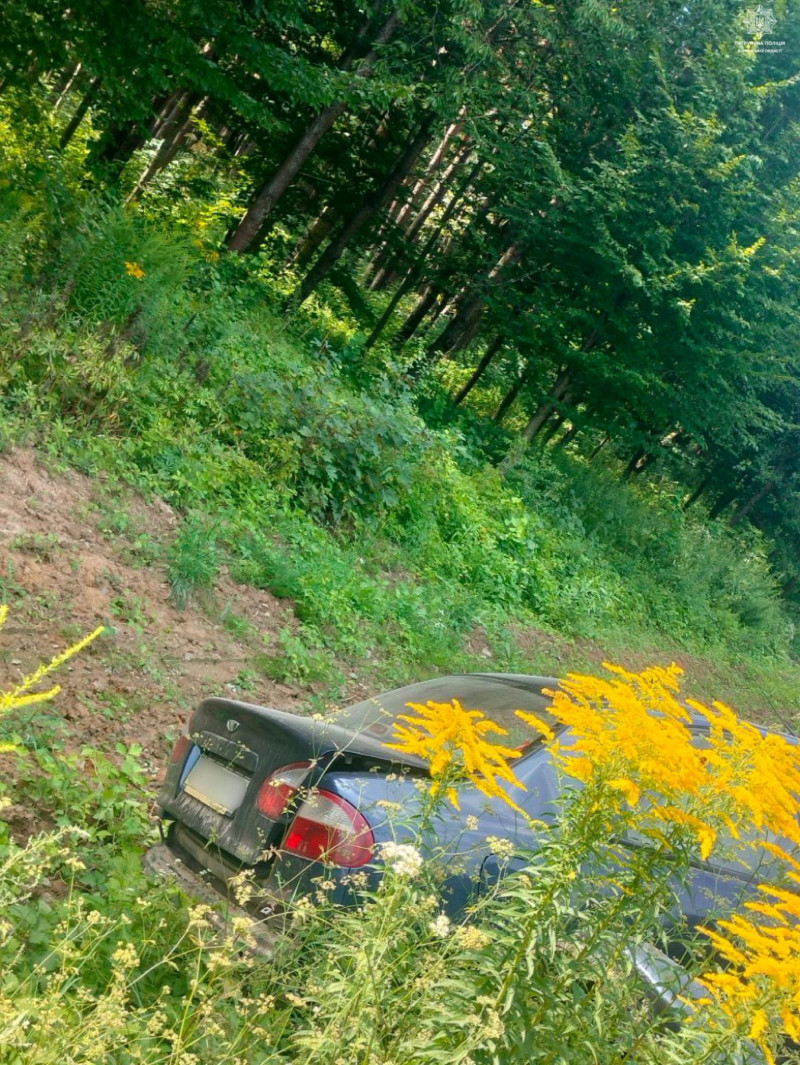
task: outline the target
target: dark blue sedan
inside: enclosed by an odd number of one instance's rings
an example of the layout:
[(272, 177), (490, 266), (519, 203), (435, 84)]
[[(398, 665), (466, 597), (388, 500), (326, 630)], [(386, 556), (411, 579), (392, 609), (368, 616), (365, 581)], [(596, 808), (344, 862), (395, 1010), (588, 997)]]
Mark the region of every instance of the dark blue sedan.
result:
[[(557, 734), (561, 727), (546, 714), (550, 700), (542, 691), (558, 687), (557, 679), (513, 674), (467, 674), (442, 677), (402, 688), (351, 706), (324, 720), (218, 698), (203, 701), (172, 753), (166, 779), (158, 796), (164, 842), (149, 855), (150, 868), (171, 871), (193, 894), (229, 895), (229, 881), (244, 873), (254, 882), (248, 905), (255, 917), (272, 918), (288, 895), (311, 893), (324, 867), (326, 880), (335, 882), (333, 902), (347, 903), (351, 896), (354, 871), (371, 875), (381, 843), (413, 838), (428, 768), (422, 761), (391, 749), (396, 719), (413, 703), (460, 701), (465, 707), (478, 708), (510, 733), (504, 742), (521, 749), (513, 770), (525, 788), (511, 788), (513, 798), (530, 818), (545, 822), (557, 816), (563, 784), (547, 745), (534, 739), (513, 711), (529, 711), (549, 721)], [(426, 838), (427, 849), (449, 869), (443, 884), (444, 906), (452, 916), (461, 912), (474, 894), (509, 868), (508, 851), (536, 849), (536, 834), (525, 817), (466, 783), (458, 789), (459, 810), (444, 804)], [(689, 926), (704, 920), (722, 903), (735, 906), (761, 878), (758, 853), (750, 849), (746, 859), (696, 861), (679, 905)], [(692, 725), (699, 746), (705, 743), (706, 727), (699, 716)], [(569, 745), (569, 732), (560, 731), (561, 746)]]
[[(352, 903), (355, 882), (377, 881), (382, 844), (413, 842), (441, 865), (443, 906), (452, 918), (491, 883), (537, 848), (537, 835), (530, 821), (547, 822), (558, 817), (565, 784), (549, 746), (522, 724), (515, 711), (528, 711), (551, 725), (562, 749), (570, 746), (570, 733), (547, 713), (551, 698), (543, 692), (559, 687), (558, 679), (527, 675), (478, 673), (442, 677), (401, 688), (344, 708), (328, 718), (303, 716), (216, 697), (202, 702), (174, 747), (159, 798), (162, 840), (145, 858), (151, 872), (173, 876), (189, 895), (209, 901), (228, 901), (228, 916), (244, 904), (253, 920), (252, 930), (260, 952), (269, 953), (282, 929), (287, 899), (313, 894), (323, 876), (333, 903)], [(458, 809), (444, 801), (420, 838), (419, 821), (430, 779), (426, 762), (391, 748), (398, 716), (409, 713), (409, 703), (449, 702), (455, 699), (468, 709), (476, 708), (509, 732), (502, 743), (520, 751), (512, 767), (523, 787), (510, 787), (510, 795), (524, 815), (466, 782), (458, 787)], [(695, 862), (679, 892), (674, 925), (708, 922), (718, 909), (730, 910), (752, 895), (770, 858), (751, 843), (745, 851), (729, 848), (728, 858)], [(672, 1026), (692, 1012), (691, 999), (707, 994), (674, 960), (649, 944), (632, 947), (628, 954), (656, 1013), (666, 1013)], [(690, 726), (698, 747), (707, 745), (708, 723), (697, 715)], [(736, 1060), (745, 1065), (765, 1062), (762, 1053), (752, 1045)], [(244, 882), (248, 888), (243, 899), (236, 886)]]

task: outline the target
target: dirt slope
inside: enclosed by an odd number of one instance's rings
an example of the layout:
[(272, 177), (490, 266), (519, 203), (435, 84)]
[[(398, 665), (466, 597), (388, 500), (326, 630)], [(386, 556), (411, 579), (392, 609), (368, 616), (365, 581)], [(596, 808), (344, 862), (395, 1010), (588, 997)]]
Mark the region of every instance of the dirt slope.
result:
[[(278, 634), (297, 625), (291, 602), (235, 581), (223, 570), (212, 592), (178, 610), (172, 598), (163, 557), (180, 519), (164, 502), (117, 490), (104, 479), (90, 479), (72, 470), (49, 470), (32, 450), (19, 449), (0, 456), (0, 602), (11, 606), (10, 618), (0, 633), (0, 692), (101, 623), (109, 632), (57, 674), (63, 690), (52, 705), (10, 725), (35, 736), (38, 714), (58, 715), (66, 725), (65, 741), (69, 747), (89, 744), (111, 752), (117, 742), (141, 744), (154, 776), (161, 768), (171, 739), (181, 730), (194, 704), (207, 695), (228, 695), (285, 709), (303, 708), (315, 690), (272, 681), (269, 658), (279, 652)], [(608, 657), (635, 668), (676, 659), (687, 671), (686, 691), (704, 698), (723, 698), (749, 718), (794, 731), (799, 714), (796, 667), (755, 671), (745, 664), (712, 662), (665, 648), (615, 651), (582, 639), (572, 640), (533, 628), (513, 631), (526, 672), (559, 675), (568, 669), (593, 671)], [(466, 643), (483, 670), (493, 666), (492, 652), (479, 625)], [(342, 662), (353, 700), (374, 691)]]
[(295, 623), (291, 606), (267, 592), (235, 584), (225, 572), (203, 606), (191, 603), (182, 611), (172, 603), (164, 565), (153, 557), (175, 531), (178, 519), (165, 503), (112, 493), (106, 485), (71, 471), (52, 474), (41, 465), (32, 451), (18, 450), (0, 457), (0, 602), (9, 603), (11, 614), (0, 634), (0, 692), (98, 624), (106, 624), (111, 632), (57, 673), (63, 689), (51, 709), (69, 723), (70, 745), (86, 743), (108, 749), (118, 742), (140, 742), (151, 765), (161, 763), (169, 737), (181, 729), (191, 707), (206, 694), (232, 695), (281, 708), (296, 708), (309, 693), (274, 681), (248, 666), (254, 655), (266, 655), (278, 631)]

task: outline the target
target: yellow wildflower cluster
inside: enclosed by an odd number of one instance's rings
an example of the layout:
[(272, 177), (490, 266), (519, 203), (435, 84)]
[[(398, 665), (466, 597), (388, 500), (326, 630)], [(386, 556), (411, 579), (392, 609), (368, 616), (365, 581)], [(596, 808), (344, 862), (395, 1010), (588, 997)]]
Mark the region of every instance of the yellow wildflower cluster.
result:
[[(553, 696), (552, 715), (570, 729), (570, 745), (559, 749), (561, 764), (568, 774), (585, 782), (599, 777), (622, 793), (635, 806), (643, 788), (671, 798), (693, 793), (705, 779), (704, 760), (701, 752), (693, 748), (687, 725), (691, 719), (689, 712), (677, 699), (679, 669), (676, 665), (666, 669), (655, 667), (640, 674), (629, 673), (619, 667), (606, 665), (613, 678), (601, 678), (570, 674)], [(529, 716), (518, 712), (523, 721)]]
[(125, 266), (127, 275), (141, 281), (145, 276), (145, 271), (139, 263), (126, 261)]
[(433, 780), (432, 795), (444, 790), (458, 809), (457, 795), (452, 785), (457, 779), (466, 777), (486, 796), (499, 798), (516, 810), (520, 809), (499, 781), (524, 789), (509, 765), (510, 761), (519, 757), (519, 750), (494, 743), (486, 737), (492, 734), (506, 736), (508, 731), (487, 718), (480, 710), (466, 710), (456, 698), (449, 703), (428, 702), (424, 704), (412, 703), (407, 704), (417, 715), (400, 715), (394, 729), (397, 742), (386, 746), (417, 756), (428, 763)]
[(760, 899), (744, 904), (751, 914), (737, 914), (706, 931), (726, 970), (704, 975), (703, 982), (731, 1023), (761, 1047), (768, 1061), (772, 1061), (769, 1041), (780, 1027), (794, 1039), (800, 1039), (800, 895), (790, 885), (800, 885), (800, 747), (781, 735), (768, 734), (740, 720), (730, 708), (716, 701), (709, 707), (692, 700), (678, 701), (680, 667), (652, 668), (636, 674), (608, 664), (609, 678), (570, 675), (553, 695), (552, 716), (569, 728), (568, 739), (556, 741), (554, 750), (566, 774), (604, 789), (605, 802), (618, 793), (629, 803), (631, 827), (666, 841), (685, 828), (698, 840), (702, 859), (709, 857), (723, 831), (735, 840), (751, 838), (754, 845), (776, 856), (790, 886), (759, 885)]
[[(725, 966), (725, 971), (705, 974), (702, 981), (737, 1028), (745, 1022), (748, 1037), (758, 1043), (770, 1064), (775, 1061), (765, 1036), (779, 1027), (793, 1040), (800, 1041), (800, 893), (768, 885), (760, 885), (760, 900), (746, 903), (746, 908), (761, 915), (765, 920), (751, 920), (746, 914), (734, 914), (730, 919), (717, 922), (721, 930), (709, 929), (704, 930)], [(800, 884), (800, 878), (791, 873), (793, 881)]]
[[(780, 736), (763, 736), (759, 730), (740, 721), (728, 707), (716, 702), (710, 708), (689, 699), (683, 704), (678, 697), (681, 672), (679, 666), (653, 667), (636, 674), (606, 663), (609, 679), (570, 674), (553, 696), (552, 715), (569, 728), (568, 741), (555, 744), (564, 772), (584, 782), (599, 782), (635, 807), (645, 793), (648, 805), (639, 809), (637, 827), (659, 837), (665, 825), (685, 826), (697, 837), (702, 858), (708, 858), (723, 827), (736, 839), (744, 831), (768, 827), (800, 843), (800, 830), (792, 817), (800, 790), (800, 762), (797, 749)], [(701, 744), (689, 708), (705, 719)]]
[[(31, 674), (24, 677), (19, 684), (6, 692), (0, 692), (0, 717), (13, 710), (52, 700), (62, 689), (57, 685), (40, 692), (32, 691), (44, 678), (80, 652), (103, 632), (104, 626), (100, 626), (91, 633), (52, 659), (49, 663), (41, 665)], [(8, 606), (0, 604), (0, 629), (8, 618)]]

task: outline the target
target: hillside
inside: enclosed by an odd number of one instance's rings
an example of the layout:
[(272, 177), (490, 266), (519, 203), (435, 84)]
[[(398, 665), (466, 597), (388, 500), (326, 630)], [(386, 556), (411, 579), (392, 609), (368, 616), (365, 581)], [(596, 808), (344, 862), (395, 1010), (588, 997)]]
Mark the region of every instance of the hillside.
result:
[[(35, 668), (41, 656), (101, 624), (107, 626), (103, 638), (74, 662), (46, 726), (71, 750), (87, 744), (113, 754), (118, 743), (140, 745), (148, 773), (158, 778), (168, 743), (180, 732), (191, 709), (205, 696), (226, 694), (278, 708), (315, 710), (348, 699), (354, 701), (388, 684), (420, 679), (438, 668), (423, 662), (411, 666), (385, 662), (369, 647), (363, 660), (326, 657), (321, 664), (305, 646), (293, 600), (233, 579), (224, 564), (205, 587), (179, 607), (170, 584), (169, 556), (180, 527), (180, 517), (157, 497), (145, 498), (106, 477), (91, 479), (27, 448), (0, 455), (0, 545), (4, 562), (1, 597), (14, 611), (2, 634), (0, 683), (8, 685)], [(610, 655), (636, 667), (670, 659), (662, 647), (610, 650), (587, 637), (573, 639), (520, 623), (514, 630), (514, 657), (502, 658), (489, 646), (485, 629), (476, 624), (467, 634), (463, 649), (454, 651), (452, 668), (505, 669), (559, 675), (566, 670), (595, 669)], [(693, 692), (710, 694), (724, 690), (755, 719), (791, 727), (795, 721), (795, 673), (789, 663), (768, 668), (755, 662), (730, 664), (675, 650)], [(23, 724), (32, 737), (41, 723), (38, 712)]]
[[(413, 0), (236, 3), (231, 0), (8, 0), (0, 42), (0, 1065), (755, 1065), (798, 1060), (800, 1004), (800, 508), (800, 0), (754, 9), (724, 0)], [(510, 672), (562, 678), (546, 709), (521, 713), (512, 683), (509, 733), (453, 691), (410, 710), (383, 749), (339, 730), (336, 751), (314, 745), (341, 707), (413, 681), (460, 672)], [(252, 712), (182, 736), (193, 707), (213, 694), (296, 712), (289, 744)], [(146, 871), (151, 847), (171, 863), (183, 839), (195, 889)], [(194, 789), (197, 771), (220, 789)]]

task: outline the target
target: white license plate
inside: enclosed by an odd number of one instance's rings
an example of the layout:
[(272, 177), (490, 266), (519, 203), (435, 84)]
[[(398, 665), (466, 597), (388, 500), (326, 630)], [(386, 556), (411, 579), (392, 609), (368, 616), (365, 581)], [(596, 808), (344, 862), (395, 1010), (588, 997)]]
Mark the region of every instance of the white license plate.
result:
[(241, 804), (249, 784), (250, 780), (201, 755), (185, 779), (183, 787), (186, 792), (214, 810), (228, 816), (234, 813)]

